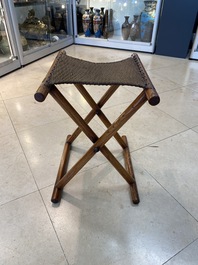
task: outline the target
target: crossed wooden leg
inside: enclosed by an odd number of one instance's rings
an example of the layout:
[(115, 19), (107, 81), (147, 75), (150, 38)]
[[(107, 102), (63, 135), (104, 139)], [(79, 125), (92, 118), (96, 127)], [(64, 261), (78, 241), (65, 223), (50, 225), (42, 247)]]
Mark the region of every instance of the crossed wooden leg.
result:
[[(97, 104), (87, 91), (83, 85), (79, 84), (75, 84), (75, 86), (83, 96), (92, 108), (92, 109), (84, 120), (73, 107), (54, 85), (50, 92), (51, 95), (57, 102), (73, 120), (78, 126), (72, 135), (68, 135), (66, 141), (63, 152), (51, 200), (54, 203), (58, 203), (61, 199), (62, 191), (64, 187), (83, 167), (98, 151), (100, 151), (128, 183), (131, 189), (131, 195), (133, 203), (139, 203), (139, 197), (134, 173), (127, 140), (126, 136), (121, 137), (118, 133), (118, 131), (141, 107), (147, 100), (147, 99), (144, 89), (139, 95), (112, 124), (110, 122), (101, 109), (104, 105), (117, 89), (119, 86), (114, 85), (110, 87)], [(67, 170), (68, 166), (70, 149), (72, 143), (83, 130), (84, 134), (91, 140), (93, 144), (87, 151), (71, 169)], [(123, 154), (125, 162), (125, 169), (105, 145), (113, 135), (123, 149)], [(95, 115), (99, 115), (98, 116), (107, 128), (107, 129), (99, 138), (88, 124)]]

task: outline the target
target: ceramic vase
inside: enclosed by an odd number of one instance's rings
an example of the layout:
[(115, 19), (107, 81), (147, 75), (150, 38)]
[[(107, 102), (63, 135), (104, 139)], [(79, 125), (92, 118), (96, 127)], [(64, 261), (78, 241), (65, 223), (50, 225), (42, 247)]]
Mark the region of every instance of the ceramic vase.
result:
[(101, 34), (103, 35), (105, 20), (104, 6), (103, 8), (102, 6), (100, 10), (101, 24)]
[(100, 38), (102, 34), (101, 35), (102, 31), (101, 26), (101, 22), (100, 9), (95, 9), (95, 14), (93, 18), (93, 23), (94, 33), (96, 38)]
[(129, 16), (125, 16), (125, 20), (123, 24), (122, 25), (122, 34), (123, 40), (128, 40), (130, 33), (131, 24), (130, 24), (128, 20), (129, 20)]
[(90, 26), (91, 34), (94, 34), (93, 23), (93, 18), (95, 14), (93, 10), (93, 7), (90, 7), (89, 13), (90, 19)]
[(91, 36), (90, 23), (89, 9), (86, 9), (85, 12), (82, 17), (83, 30), (85, 35), (85, 37), (89, 37)]
[(134, 18), (131, 25), (130, 33), (130, 37), (132, 41), (134, 41), (138, 39), (139, 39), (140, 35), (139, 15), (134, 15)]
[(63, 22), (64, 30), (67, 34), (67, 18), (66, 9), (63, 14)]
[(140, 19), (140, 31), (141, 41), (146, 42), (150, 42), (152, 37), (153, 28), (156, 11), (156, 7), (157, 1), (144, 1), (145, 7), (143, 11), (141, 12)]
[(108, 10), (105, 10), (104, 20), (103, 35), (104, 39), (107, 39), (108, 37)]
[(112, 37), (114, 34), (113, 18), (113, 9), (111, 9), (109, 10), (108, 21), (108, 37)]
[(61, 9), (58, 7), (56, 7), (56, 11), (54, 15), (54, 19), (55, 31), (58, 32), (61, 30), (62, 18)]

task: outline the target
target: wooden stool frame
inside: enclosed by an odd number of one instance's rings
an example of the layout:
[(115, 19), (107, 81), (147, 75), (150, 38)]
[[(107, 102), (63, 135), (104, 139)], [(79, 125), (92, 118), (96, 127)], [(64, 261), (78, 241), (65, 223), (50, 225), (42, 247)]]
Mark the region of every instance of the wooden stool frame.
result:
[[(147, 100), (152, 105), (158, 104), (160, 100), (158, 95), (152, 84), (137, 55), (135, 57), (144, 83), (141, 85), (144, 89), (136, 98), (123, 112), (111, 125), (111, 123), (101, 109), (119, 87), (120, 83), (110, 85), (110, 87), (97, 103), (93, 99), (86, 89), (83, 83), (90, 83), (86, 80), (78, 83), (79, 80), (75, 80), (71, 79), (71, 72), (68, 76), (64, 74), (64, 80), (60, 80), (60, 83), (73, 83), (76, 88), (84, 98), (90, 106), (92, 108), (88, 115), (83, 119), (80, 115), (61, 93), (55, 84), (59, 84), (59, 82), (53, 80), (52, 75), (54, 69), (56, 70), (58, 63), (62, 57), (67, 58), (69, 58), (63, 50), (58, 55), (48, 73), (48, 74), (35, 94), (35, 99), (41, 103), (49, 93), (54, 99), (78, 126), (76, 130), (72, 134), (67, 136), (54, 187), (51, 200), (54, 204), (60, 202), (64, 186), (74, 177), (95, 154), (100, 151), (120, 174), (130, 186), (132, 200), (134, 204), (138, 204), (140, 200), (139, 197), (128, 144), (126, 135), (120, 136), (118, 131), (141, 107)], [(82, 131), (90, 139), (93, 144), (81, 158), (68, 170), (69, 156), (72, 143)], [(122, 166), (105, 144), (113, 137), (114, 137), (123, 150), (123, 155), (125, 163), (125, 167)], [(97, 135), (88, 124), (92, 120), (95, 115), (97, 115), (106, 127), (106, 131), (99, 137)], [(84, 61), (74, 58), (73, 57), (74, 63), (84, 62)], [(94, 65), (98, 71), (100, 66), (105, 66), (99, 63)], [(89, 61), (88, 66), (94, 66)]]

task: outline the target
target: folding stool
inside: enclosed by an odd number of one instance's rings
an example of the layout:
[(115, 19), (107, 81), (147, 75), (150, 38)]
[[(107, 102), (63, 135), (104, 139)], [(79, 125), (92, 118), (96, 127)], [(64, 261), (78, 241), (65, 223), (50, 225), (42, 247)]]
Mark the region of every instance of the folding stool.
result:
[[(128, 183), (131, 189), (132, 203), (139, 204), (139, 197), (128, 144), (126, 135), (120, 136), (118, 131), (141, 107), (147, 101), (153, 106), (158, 104), (160, 99), (150, 79), (137, 54), (133, 54), (129, 58), (119, 61), (107, 63), (98, 63), (90, 62), (68, 56), (64, 50), (60, 50), (46, 76), (35, 94), (35, 99), (40, 102), (44, 101), (49, 93), (62, 108), (78, 126), (72, 134), (67, 136), (54, 187), (51, 200), (54, 203), (58, 203), (61, 199), (62, 192), (64, 187), (85, 165), (96, 153), (100, 151)], [(112, 124), (101, 109), (104, 105), (118, 88), (125, 85), (130, 86), (135, 86), (143, 89), (137, 97)], [(92, 108), (88, 115), (83, 119), (75, 109), (61, 93), (56, 86), (60, 84), (73, 84)], [(79, 160), (68, 170), (69, 155), (72, 143), (78, 136), (82, 131), (91, 140), (93, 144)], [(113, 136), (122, 148), (125, 163), (125, 167), (122, 166), (105, 144), (109, 141)], [(96, 103), (86, 89), (84, 85), (101, 85), (110, 86), (100, 100)], [(99, 137), (97, 135), (88, 124), (96, 114), (108, 129)]]

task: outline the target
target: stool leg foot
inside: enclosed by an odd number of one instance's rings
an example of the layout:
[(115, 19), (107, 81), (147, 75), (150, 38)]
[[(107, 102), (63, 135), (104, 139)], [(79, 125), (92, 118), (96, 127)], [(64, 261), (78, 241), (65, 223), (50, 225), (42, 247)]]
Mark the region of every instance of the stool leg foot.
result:
[(126, 169), (131, 176), (131, 177), (133, 181), (130, 185), (131, 195), (132, 201), (134, 204), (138, 204), (140, 201), (137, 187), (134, 173), (133, 169), (132, 162), (128, 145), (127, 137), (126, 136), (122, 136), (123, 139), (127, 146), (127, 147), (123, 149), (123, 153), (125, 162), (125, 165)]
[(65, 143), (61, 159), (58, 172), (52, 195), (51, 200), (52, 203), (59, 203), (61, 199), (63, 188), (58, 188), (56, 187), (56, 183), (62, 178), (65, 173), (66, 172), (69, 160), (69, 156), (71, 143), (70, 144), (69, 139), (71, 135), (68, 135)]
[(54, 186), (53, 194), (52, 192), (51, 202), (55, 204), (60, 202), (61, 201), (62, 193), (63, 189), (59, 189), (55, 187)]

